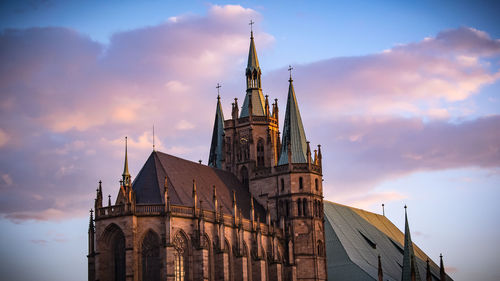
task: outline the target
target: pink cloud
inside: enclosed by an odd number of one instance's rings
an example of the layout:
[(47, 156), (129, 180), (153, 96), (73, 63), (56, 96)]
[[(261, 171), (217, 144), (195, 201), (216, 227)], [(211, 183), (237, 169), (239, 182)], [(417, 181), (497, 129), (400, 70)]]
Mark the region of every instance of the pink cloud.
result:
[[(435, 37), (429, 37), (419, 42), (399, 45), (380, 53), (354, 57), (333, 58), (297, 66), (294, 76), (296, 81), (295, 88), (298, 93), (307, 93), (308, 100), (303, 104), (310, 110), (323, 117), (329, 117), (341, 115), (381, 115), (394, 114), (408, 116), (424, 116), (441, 119), (450, 116), (450, 111), (454, 111), (454, 103), (465, 100), (478, 93), (481, 88), (496, 81), (500, 78), (499, 64), (494, 59), (500, 57), (500, 40), (491, 38), (484, 32), (471, 28), (462, 28), (442, 31)], [(270, 81), (282, 81), (285, 76), (283, 68), (270, 75)], [(272, 82), (270, 87), (275, 91), (282, 91), (283, 86)], [(493, 64), (489, 61), (493, 59)]]
[[(102, 178), (105, 195), (116, 193), (123, 163), (123, 136), (129, 136), (129, 157), (131, 173), (136, 175), (152, 148), (152, 124), (155, 128), (157, 148), (194, 161), (207, 158), (216, 97), (214, 85), (222, 80), (244, 82), (242, 75), (248, 50), (248, 28), (246, 18), (259, 16), (255, 11), (238, 6), (211, 6), (206, 16), (181, 15), (162, 24), (114, 34), (109, 45), (102, 45), (77, 32), (63, 28), (34, 28), (22, 30), (6, 30), (0, 34), (0, 154), (0, 175), (4, 175), (0, 181), (0, 214), (12, 220), (55, 220), (87, 215), (92, 203), (97, 182)], [(355, 58), (338, 58), (298, 67), (296, 89), (304, 120), (314, 120), (306, 131), (313, 141), (328, 140), (324, 145), (325, 176), (328, 183), (346, 191), (350, 189), (367, 190), (380, 181), (419, 170), (474, 166), (498, 168), (499, 116), (494, 116), (454, 125), (445, 122), (450, 110), (434, 105), (436, 98), (451, 101), (469, 98), (484, 85), (496, 81), (498, 74), (484, 66), (484, 59), (498, 54), (498, 42), (477, 30), (465, 28), (444, 32), (433, 38), (393, 48), (390, 52)], [(363, 196), (344, 199), (360, 206), (383, 200), (398, 200), (402, 195), (395, 193), (369, 193)], [(436, 120), (426, 123), (416, 119), (405, 119), (390, 117), (373, 117), (374, 113), (389, 112), (394, 110), (434, 116)], [(262, 32), (256, 32), (259, 50), (273, 43), (272, 36)], [(286, 86), (282, 79), (275, 79), (279, 71), (264, 78), (274, 88)], [(229, 105), (225, 95), (244, 97), (243, 88), (233, 93), (230, 86), (222, 91), (224, 105)], [(335, 116), (329, 114), (315, 116), (316, 112), (333, 112)], [(429, 103), (423, 110), (417, 102)], [(286, 94), (286, 90), (270, 92)]]

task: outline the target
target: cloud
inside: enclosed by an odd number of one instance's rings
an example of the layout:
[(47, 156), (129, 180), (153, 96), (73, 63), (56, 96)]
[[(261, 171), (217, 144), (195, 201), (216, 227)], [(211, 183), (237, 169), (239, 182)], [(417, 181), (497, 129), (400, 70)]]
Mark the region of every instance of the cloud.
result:
[[(498, 59), (500, 55), (500, 40), (491, 38), (484, 32), (472, 28), (462, 27), (463, 28), (442, 31), (437, 36), (427, 38), (419, 42), (398, 45), (384, 52), (354, 57), (333, 58), (296, 66), (294, 74), (296, 93), (307, 93), (307, 102), (303, 103), (308, 110), (321, 117), (329, 117), (341, 115), (390, 115), (426, 117), (441, 119), (462, 114), (455, 109), (456, 103), (467, 99), (478, 93), (482, 87), (496, 82), (500, 77)], [(283, 68), (271, 74), (271, 81), (282, 81), (285, 76)], [(273, 91), (284, 92), (282, 84), (270, 83)]]
[[(152, 126), (155, 125), (156, 147), (176, 152), (178, 156), (196, 160), (206, 157), (212, 124), (207, 116), (212, 116), (216, 103), (215, 84), (223, 79), (237, 79), (244, 65), (249, 43), (247, 18), (260, 18), (254, 10), (235, 5), (212, 5), (204, 16), (190, 14), (178, 16), (161, 24), (114, 34), (106, 46), (74, 30), (61, 27), (10, 29), (0, 31), (0, 120), (1, 184), (0, 213), (13, 220), (33, 219), (37, 220), (58, 219), (86, 215), (91, 205), (98, 179), (103, 179), (105, 192), (115, 196), (123, 162), (123, 136), (129, 136), (129, 156), (131, 173), (136, 173), (152, 148)], [(272, 36), (260, 31), (257, 36), (261, 47), (272, 44)], [(199, 137), (206, 135), (207, 142)]]
[[(102, 180), (105, 194), (116, 195), (123, 166), (124, 136), (129, 138), (129, 163), (131, 175), (136, 175), (152, 149), (152, 126), (155, 125), (156, 148), (194, 161), (207, 159), (216, 100), (215, 84), (221, 80), (245, 82), (241, 76), (248, 50), (248, 28), (246, 18), (259, 18), (255, 11), (235, 5), (210, 6), (206, 15), (180, 15), (161, 24), (114, 34), (107, 45), (103, 45), (76, 31), (60, 27), (47, 28), (9, 29), (0, 33), (0, 133), (0, 214), (14, 221), (29, 220), (57, 220), (86, 215), (91, 207), (98, 181)], [(499, 116), (492, 116), (455, 124), (446, 121), (454, 114), (448, 103), (466, 99), (475, 94), (485, 85), (498, 80), (498, 72), (487, 66), (488, 59), (498, 55), (498, 42), (483, 32), (467, 28), (443, 32), (420, 42), (397, 46), (384, 53), (350, 58), (335, 58), (297, 67), (296, 89), (304, 121), (313, 120), (307, 130), (312, 140), (329, 140), (324, 146), (325, 178), (344, 195), (352, 191), (344, 200), (361, 207), (382, 200), (397, 200), (404, 196), (396, 192), (378, 193), (370, 190), (376, 183), (416, 171), (474, 166), (494, 168), (499, 166)], [(255, 32), (260, 50), (271, 45), (274, 37), (263, 32)], [(280, 70), (265, 77), (272, 92), (284, 85), (276, 83)], [(400, 118), (400, 112), (415, 114), (415, 118)], [(421, 115), (431, 117), (429, 122), (421, 121)], [(232, 90), (230, 82), (221, 95)]]
[(323, 131), (315, 138), (332, 140), (323, 146), (324, 158), (330, 160), (324, 173), (328, 178), (329, 183), (336, 187), (336, 191), (354, 192), (352, 189), (366, 190), (385, 180), (403, 176), (419, 171), (441, 170), (466, 167), (478, 167), (490, 169), (500, 166), (500, 115), (495, 115), (455, 124), (440, 120), (425, 122), (417, 118), (406, 118), (388, 117), (384, 118), (370, 117), (344, 118), (328, 123), (322, 123)]

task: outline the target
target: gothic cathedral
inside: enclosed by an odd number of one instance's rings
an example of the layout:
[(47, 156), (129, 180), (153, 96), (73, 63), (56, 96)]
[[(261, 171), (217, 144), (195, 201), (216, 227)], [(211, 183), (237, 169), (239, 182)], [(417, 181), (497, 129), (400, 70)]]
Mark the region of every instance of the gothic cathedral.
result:
[(113, 205), (110, 199), (104, 204), (101, 184), (99, 184), (95, 201), (95, 220), (91, 212), (89, 227), (88, 275), (90, 281), (142, 281), (173, 280), (234, 281), (297, 280), (306, 281), (327, 280), (322, 179), (322, 158), (320, 145), (312, 152), (303, 126), (291, 75), (289, 79), (289, 87), (282, 135), (280, 136), (277, 99), (271, 104), (262, 91), (261, 72), (252, 31), (247, 66), (245, 72), (247, 88), (241, 111), (236, 98), (232, 106), (231, 119), (224, 120), (220, 98), (218, 97), (208, 165), (189, 161), (154, 150), (133, 181), (129, 173), (126, 149), (124, 170), (116, 201)]

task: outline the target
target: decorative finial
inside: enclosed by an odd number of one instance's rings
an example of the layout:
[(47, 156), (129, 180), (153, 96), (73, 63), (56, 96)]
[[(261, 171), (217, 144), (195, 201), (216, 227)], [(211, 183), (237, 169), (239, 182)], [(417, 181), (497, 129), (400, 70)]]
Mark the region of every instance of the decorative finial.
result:
[(256, 23), (252, 20), (251, 19), (249, 24), (251, 27), (251, 37), (253, 40), (253, 24)]
[(385, 204), (383, 202), (382, 204), (383, 216), (385, 216), (385, 207), (384, 209)]
[(108, 207), (111, 206), (111, 195), (108, 195)]
[(292, 75), (291, 74), (293, 69), (294, 69), (290, 64), (288, 70), (290, 75), (289, 82), (290, 82), (294, 81), (292, 79)]
[(155, 136), (154, 123), (153, 125), (153, 132), (152, 130), (153, 134), (153, 151), (155, 151)]
[(202, 160), (201, 159), (198, 161), (200, 165), (201, 163), (202, 165)]
[(217, 98), (219, 101), (220, 99), (220, 93), (219, 88), (220, 90), (221, 86), (219, 83), (217, 83), (217, 87), (216, 85), (218, 95)]

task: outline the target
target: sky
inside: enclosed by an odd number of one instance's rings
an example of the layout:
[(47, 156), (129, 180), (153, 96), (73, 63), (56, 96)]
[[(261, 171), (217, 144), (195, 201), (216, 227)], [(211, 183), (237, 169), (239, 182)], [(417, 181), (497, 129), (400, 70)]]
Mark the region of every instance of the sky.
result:
[(124, 136), (129, 138), (129, 166), (133, 178), (152, 151), (152, 128), (154, 123), (157, 149), (190, 160), (207, 162), (215, 109), (218, 83), (226, 117), (230, 116), (230, 104), (235, 97), (243, 100), (245, 85), (244, 71), (249, 45), (249, 21), (253, 19), (256, 45), (263, 74), (263, 92), (279, 102), (282, 121), (288, 85), (288, 66), (293, 65), (294, 85), (307, 137), (313, 146), (322, 144), (325, 199), (379, 213), (384, 202), (386, 216), (400, 228), (404, 227), (404, 205), (408, 204), (408, 212), (413, 241), (436, 262), (442, 252), (448, 274), (456, 280), (500, 280), (498, 260), (500, 229), (497, 202), (500, 197), (500, 25), (498, 18), (499, 4), (492, 1), (319, 1), (243, 1), (234, 3), (194, 1), (1, 1), (0, 6), (0, 188), (0, 275), (9, 280), (86, 280), (87, 268), (86, 260), (88, 216), (99, 180), (103, 180), (103, 192), (115, 198), (123, 166)]

